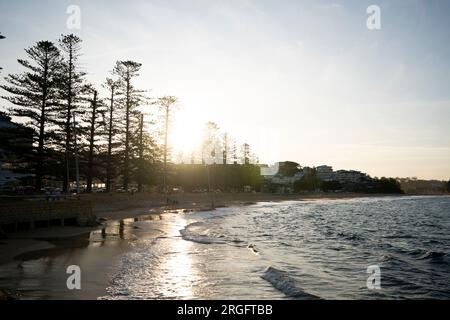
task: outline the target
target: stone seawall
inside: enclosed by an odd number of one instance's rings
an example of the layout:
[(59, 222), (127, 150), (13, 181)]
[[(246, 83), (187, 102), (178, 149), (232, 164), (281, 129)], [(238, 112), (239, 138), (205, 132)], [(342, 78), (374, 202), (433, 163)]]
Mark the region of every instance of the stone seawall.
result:
[(95, 224), (95, 217), (92, 212), (92, 205), (90, 201), (84, 201), (75, 200), (71, 201), (24, 201), (13, 203), (0, 204), (0, 230), (7, 232), (12, 232), (20, 230), (33, 229), (36, 227), (47, 227), (53, 225), (57, 225), (62, 226), (66, 225), (89, 226)]

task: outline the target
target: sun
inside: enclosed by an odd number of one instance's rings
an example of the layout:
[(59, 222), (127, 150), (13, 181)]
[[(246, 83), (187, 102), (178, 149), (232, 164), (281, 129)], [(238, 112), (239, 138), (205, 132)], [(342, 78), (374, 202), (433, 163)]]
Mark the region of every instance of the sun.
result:
[(172, 155), (175, 156), (181, 153), (186, 156), (190, 155), (193, 152), (199, 150), (201, 144), (203, 124), (198, 114), (184, 110), (180, 110), (174, 117), (169, 134), (169, 144), (172, 150)]

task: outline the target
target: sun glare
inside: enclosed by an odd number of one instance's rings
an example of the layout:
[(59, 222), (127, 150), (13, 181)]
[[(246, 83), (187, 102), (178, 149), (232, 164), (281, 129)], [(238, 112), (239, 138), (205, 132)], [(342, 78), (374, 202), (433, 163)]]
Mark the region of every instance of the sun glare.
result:
[(203, 124), (199, 116), (195, 113), (182, 110), (176, 115), (172, 124), (171, 132), (169, 135), (169, 143), (172, 150), (172, 154), (174, 159), (181, 153), (186, 157), (190, 156), (193, 151), (199, 150), (201, 142)]

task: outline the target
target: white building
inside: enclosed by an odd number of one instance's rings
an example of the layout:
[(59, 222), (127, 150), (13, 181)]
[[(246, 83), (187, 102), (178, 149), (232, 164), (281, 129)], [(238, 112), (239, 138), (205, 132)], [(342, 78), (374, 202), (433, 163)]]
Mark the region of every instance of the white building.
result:
[(321, 165), (321, 166), (316, 167), (316, 172), (317, 178), (323, 181), (330, 181), (335, 180), (335, 173), (333, 172), (333, 168), (330, 166), (325, 165)]
[[(261, 167), (261, 175), (263, 179), (263, 189), (269, 190), (267, 188), (271, 190), (270, 192), (281, 193), (294, 193), (294, 188), (293, 186), (295, 182), (303, 178), (307, 174), (308, 170), (300, 169), (299, 165), (293, 162), (278, 162), (273, 165), (268, 167)], [(280, 167), (285, 166), (287, 163), (290, 167), (297, 166), (297, 172), (292, 175), (284, 175), (282, 169), (280, 173)]]
[(368, 175), (359, 171), (351, 170), (343, 170), (333, 171), (333, 168), (331, 166), (324, 165), (316, 167), (317, 174), (317, 178), (323, 181), (338, 181), (343, 184), (350, 183), (357, 183), (369, 178)]
[(277, 174), (279, 169), (279, 163), (276, 163), (271, 166), (261, 166), (261, 175), (264, 179), (266, 177), (269, 178)]
[(360, 182), (369, 176), (366, 175), (366, 174), (359, 171), (351, 170), (338, 170), (335, 175), (335, 179), (341, 183), (345, 184), (346, 183), (356, 183)]

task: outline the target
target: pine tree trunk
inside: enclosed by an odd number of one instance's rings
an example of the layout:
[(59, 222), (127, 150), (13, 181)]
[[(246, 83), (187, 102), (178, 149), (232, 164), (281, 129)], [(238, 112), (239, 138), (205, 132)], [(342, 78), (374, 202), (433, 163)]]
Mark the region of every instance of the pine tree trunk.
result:
[(66, 193), (69, 191), (69, 175), (70, 149), (71, 131), (70, 124), (71, 120), (72, 102), (72, 94), (73, 62), (72, 50), (70, 50), (69, 55), (69, 68), (68, 89), (67, 110), (65, 131), (66, 135), (65, 148), (65, 167), (63, 183), (63, 192)]
[(129, 178), (129, 138), (130, 116), (130, 107), (131, 109), (130, 100), (130, 79), (131, 78), (127, 77), (126, 82), (127, 87), (126, 90), (126, 118), (125, 139), (125, 151), (124, 168), (123, 187), (126, 192), (128, 190)]
[(165, 109), (166, 112), (165, 117), (165, 128), (164, 143), (163, 170), (163, 183), (164, 191), (166, 194), (166, 200), (168, 203), (167, 194), (167, 167), (167, 157), (168, 139), (168, 135), (169, 123), (168, 125), (169, 119), (169, 106), (166, 106)]
[(89, 147), (88, 162), (87, 187), (86, 191), (89, 193), (93, 192), (92, 191), (93, 171), (93, 166), (95, 134), (95, 129), (97, 101), (97, 91), (94, 91), (94, 97), (92, 105), (92, 113), (90, 127)]
[(35, 190), (39, 193), (42, 188), (43, 173), (44, 153), (44, 140), (45, 118), (45, 112), (47, 100), (47, 77), (48, 69), (47, 64), (44, 69), (44, 81), (42, 103), (41, 108), (41, 112), (39, 128), (38, 147), (37, 151), (38, 155), (36, 169)]
[(144, 117), (142, 113), (141, 115), (139, 131), (139, 166), (138, 185), (138, 192), (142, 192), (143, 190), (143, 142), (143, 119)]
[(107, 166), (107, 172), (106, 191), (111, 193), (112, 189), (111, 183), (112, 177), (112, 171), (111, 173), (112, 167), (112, 145), (113, 123), (114, 101), (114, 88), (112, 88), (111, 91), (111, 101), (109, 118), (108, 139), (108, 145)]

